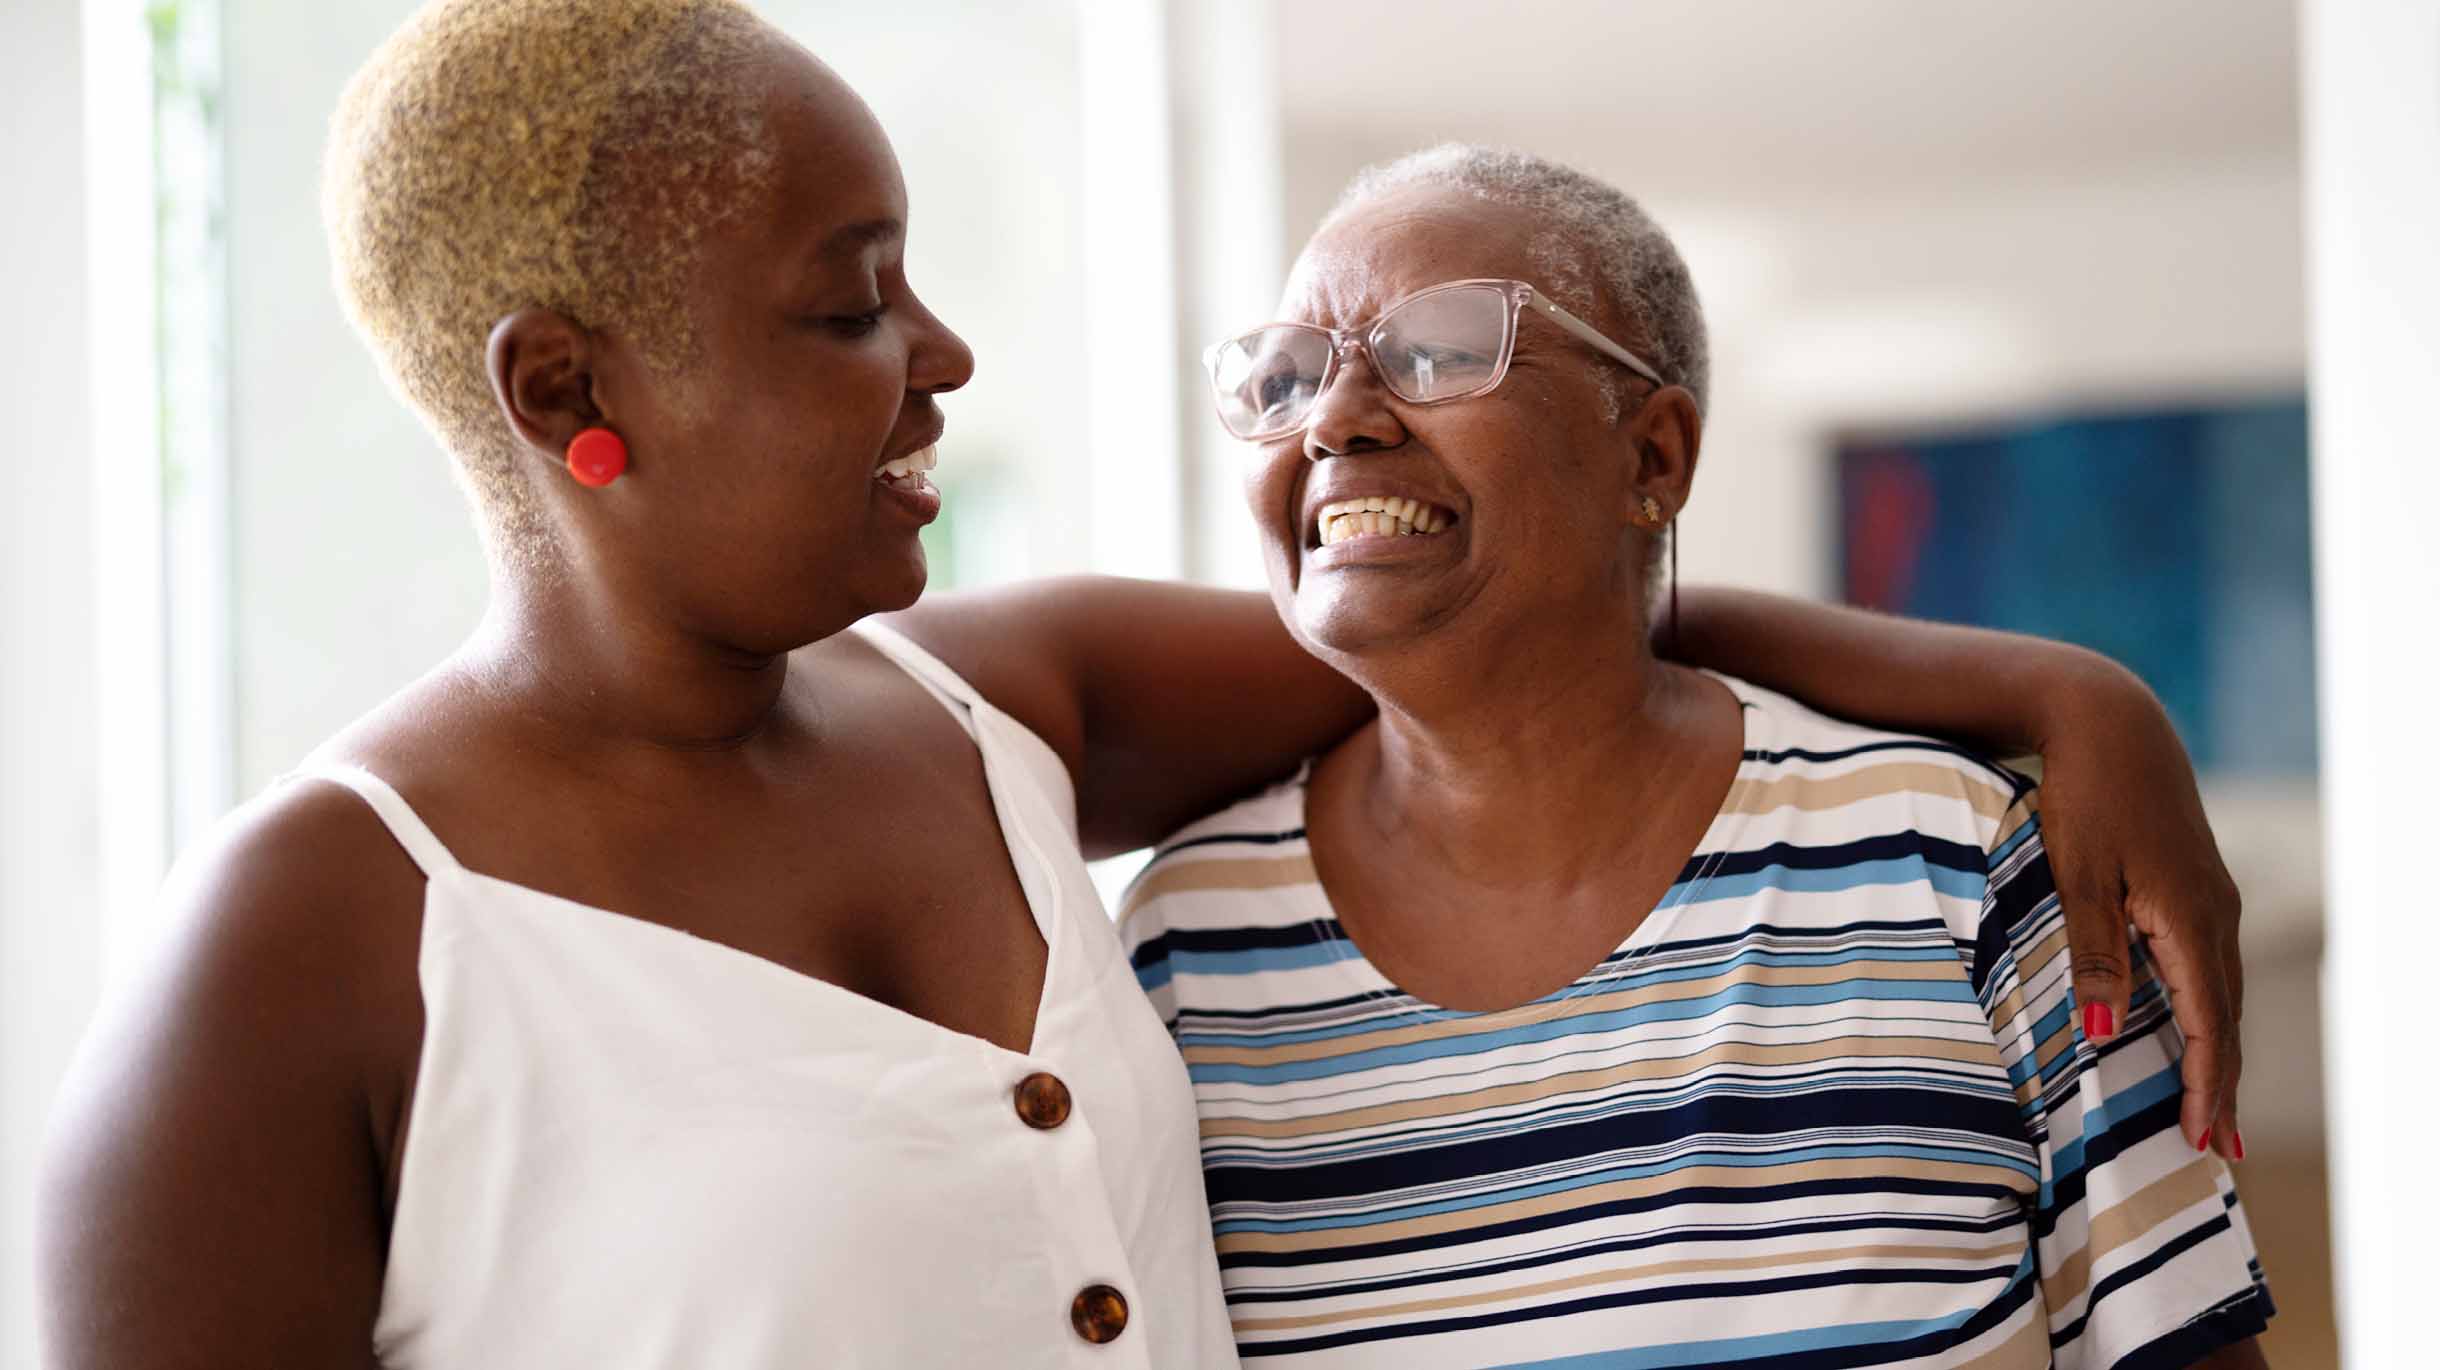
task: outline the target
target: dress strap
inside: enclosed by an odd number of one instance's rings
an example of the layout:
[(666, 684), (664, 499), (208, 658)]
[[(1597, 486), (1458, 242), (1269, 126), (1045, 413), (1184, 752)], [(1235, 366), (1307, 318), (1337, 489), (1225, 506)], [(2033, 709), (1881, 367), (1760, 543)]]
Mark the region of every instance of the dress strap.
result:
[(428, 879), (460, 869), (456, 859), (395, 789), (363, 767), (340, 765), (313, 765), (292, 772), (282, 780), (317, 779), (344, 786), (357, 794), (378, 816), (394, 838)]
[(972, 686), (938, 658), (897, 631), (866, 617), (851, 628), (950, 708), (951, 714), (960, 720), (970, 734), (976, 732), (972, 720), (975, 710), (987, 702)]

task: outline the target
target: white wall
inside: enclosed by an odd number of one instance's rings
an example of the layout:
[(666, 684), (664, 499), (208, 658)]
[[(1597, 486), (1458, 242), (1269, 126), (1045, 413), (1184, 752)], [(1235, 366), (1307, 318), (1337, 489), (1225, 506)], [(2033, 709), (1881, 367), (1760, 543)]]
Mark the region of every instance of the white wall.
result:
[[(348, 76), (413, 6), (410, 0), (226, 0), (227, 125), (238, 789), (248, 794), (457, 645), (479, 615), (486, 582), (477, 542), (443, 456), (380, 380), (370, 356), (348, 328), (331, 287), (316, 200), (326, 118)], [(806, 42), (864, 94), (897, 144), (911, 200), (910, 275), (931, 305), (977, 349), (977, 379), (944, 403), (950, 426), (937, 479), (951, 500), (966, 581), (1084, 569), (1092, 556), (1084, 496), (1084, 426), (1092, 378), (1084, 365), (1082, 163), (1076, 0), (1035, 0), (985, 7), (929, 0), (878, 10), (834, 0), (769, 0), (762, 12)]]
[(2440, 5), (2430, 0), (2310, 0), (2302, 7), (2313, 309), (2314, 488), (2323, 764), (2328, 799), (2331, 939), (2324, 984), (2331, 1067), (2340, 1318), (2350, 1366), (2385, 1367), (2428, 1360), (2432, 1236), (2440, 1211), (2422, 1174), (2432, 1132), (2427, 969), (2440, 949), (2430, 862), (2430, 768), (2419, 718), (2440, 688), (2440, 561), (2431, 524), (2440, 494), (2440, 265)]
[(478, 542), (441, 452), (387, 387), (341, 313), (331, 282), (318, 212), (318, 174), (326, 121), (348, 76), (414, 6), (406, 0), (362, 0), (339, 6), (307, 0), (223, 0), (229, 289), (229, 404), (237, 790), (242, 798), (290, 767), (312, 746), (435, 662), (473, 627), (486, 584)]
[(0, 213), (0, 296), (12, 316), (0, 333), (0, 456), (9, 492), (0, 539), (0, 831), (0, 1370), (33, 1370), (29, 1185), (47, 1104), (91, 1007), (99, 981), (100, 935), (95, 916), (95, 626), (91, 621), (92, 506), (90, 493), (80, 25), (71, 0), (0, 6), (0, 186), (7, 186), (9, 212)]

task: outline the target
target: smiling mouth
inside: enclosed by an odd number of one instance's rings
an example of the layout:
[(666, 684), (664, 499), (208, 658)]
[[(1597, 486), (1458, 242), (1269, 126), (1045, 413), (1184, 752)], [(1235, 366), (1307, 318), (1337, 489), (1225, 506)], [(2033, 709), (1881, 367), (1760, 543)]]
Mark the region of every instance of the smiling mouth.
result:
[(1422, 501), (1400, 497), (1374, 496), (1325, 503), (1317, 512), (1315, 521), (1316, 545), (1322, 547), (1365, 538), (1427, 536), (1440, 533), (1457, 522), (1453, 512)]
[(927, 474), (937, 466), (937, 445), (932, 444), (882, 465), (875, 470), (874, 477), (876, 481), (900, 490), (916, 491), (928, 488)]

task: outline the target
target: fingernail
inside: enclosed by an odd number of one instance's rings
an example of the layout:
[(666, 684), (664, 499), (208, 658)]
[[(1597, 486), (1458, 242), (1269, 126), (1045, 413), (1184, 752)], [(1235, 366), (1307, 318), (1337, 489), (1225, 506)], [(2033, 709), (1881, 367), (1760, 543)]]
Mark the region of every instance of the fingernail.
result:
[(2098, 1043), (2107, 1040), (2115, 1034), (2115, 1024), (2114, 1011), (2109, 1004), (2102, 1002), (2088, 1002), (2083, 1009), (2083, 1021), (2084, 1033), (2088, 1040)]
[(2198, 1153), (2210, 1151), (2213, 1129), (2206, 1128), (2196, 1146)]
[(2246, 1152), (2241, 1130), (2232, 1130), (2233, 1160), (2244, 1161)]

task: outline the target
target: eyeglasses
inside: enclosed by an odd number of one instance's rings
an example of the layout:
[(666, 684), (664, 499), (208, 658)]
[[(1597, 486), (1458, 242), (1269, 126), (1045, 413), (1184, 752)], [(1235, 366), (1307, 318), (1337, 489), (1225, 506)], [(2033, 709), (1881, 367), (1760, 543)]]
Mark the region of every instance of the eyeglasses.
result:
[(1520, 313), (1529, 305), (1584, 342), (1658, 386), (1667, 384), (1655, 369), (1524, 281), (1472, 278), (1429, 287), (1394, 302), (1371, 322), (1349, 331), (1298, 323), (1273, 323), (1212, 346), (1204, 355), (1220, 418), (1231, 435), (1248, 442), (1276, 438), (1301, 429), (1335, 377), (1342, 352), (1351, 347), (1363, 353), (1390, 393), (1410, 404), (1431, 405), (1480, 396), (1498, 387), (1510, 367)]

